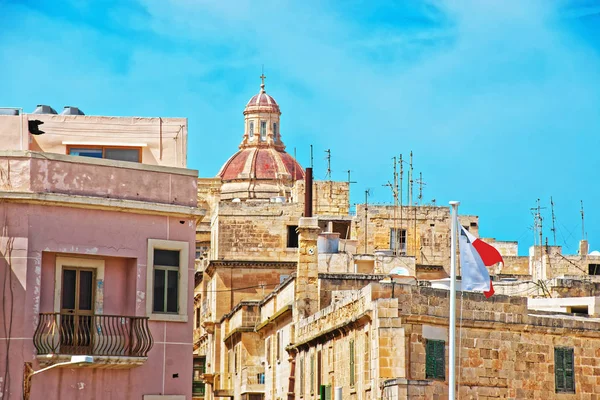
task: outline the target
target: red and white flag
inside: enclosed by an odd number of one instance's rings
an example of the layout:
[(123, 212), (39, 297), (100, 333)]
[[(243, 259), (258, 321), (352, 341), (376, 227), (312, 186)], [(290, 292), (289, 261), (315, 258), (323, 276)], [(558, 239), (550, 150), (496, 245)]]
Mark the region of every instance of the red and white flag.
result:
[(487, 298), (491, 297), (494, 293), (492, 282), (487, 267), (491, 266), (499, 262), (503, 262), (503, 259), (497, 249), (477, 238), (459, 224), (460, 228), (459, 242), (461, 271), (461, 286), (463, 290), (482, 290)]

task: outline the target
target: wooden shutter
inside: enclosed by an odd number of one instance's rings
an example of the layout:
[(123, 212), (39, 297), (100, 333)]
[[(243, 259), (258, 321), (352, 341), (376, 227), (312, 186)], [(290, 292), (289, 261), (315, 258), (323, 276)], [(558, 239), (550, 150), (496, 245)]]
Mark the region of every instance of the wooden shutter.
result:
[(564, 349), (560, 348), (555, 348), (555, 391), (560, 392), (564, 391), (566, 386), (565, 381), (564, 358)]
[(435, 377), (438, 378), (445, 379), (445, 341), (434, 341), (435, 348), (434, 352), (435, 362)]
[(350, 386), (354, 386), (355, 382), (355, 351), (354, 340), (350, 340)]
[(435, 370), (436, 372), (435, 366), (436, 362), (435, 361), (435, 342), (431, 340), (427, 340), (426, 343), (426, 378), (435, 378)]
[(574, 358), (573, 349), (563, 349), (564, 353), (564, 362), (565, 384), (565, 391), (570, 392), (575, 392), (574, 381)]

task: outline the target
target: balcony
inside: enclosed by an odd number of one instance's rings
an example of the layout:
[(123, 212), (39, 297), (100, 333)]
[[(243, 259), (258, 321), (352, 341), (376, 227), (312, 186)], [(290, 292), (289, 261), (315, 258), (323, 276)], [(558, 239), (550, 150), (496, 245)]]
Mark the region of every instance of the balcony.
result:
[(248, 393), (259, 394), (263, 394), (265, 389), (264, 386), (265, 381), (264, 366), (247, 366), (242, 368), (241, 375), (241, 387), (240, 389), (242, 394)]
[(89, 355), (94, 356), (95, 361), (93, 365), (102, 365), (102, 367), (131, 368), (141, 365), (146, 361), (148, 351), (152, 348), (153, 340), (148, 324), (148, 317), (137, 317), (91, 314), (87, 315), (81, 315), (53, 313), (41, 313), (38, 326), (34, 334), (33, 341), (37, 351), (40, 363), (47, 365), (69, 359), (71, 355)]

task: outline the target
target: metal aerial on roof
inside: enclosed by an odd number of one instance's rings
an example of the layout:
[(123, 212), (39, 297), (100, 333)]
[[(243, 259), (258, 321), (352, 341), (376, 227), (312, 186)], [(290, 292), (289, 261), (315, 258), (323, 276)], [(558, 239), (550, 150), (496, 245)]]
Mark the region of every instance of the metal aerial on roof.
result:
[(60, 115), (85, 115), (79, 108), (70, 106), (65, 106), (63, 110)]
[(34, 114), (57, 114), (56, 110), (54, 110), (51, 106), (45, 105), (37, 105), (35, 110), (31, 113)]

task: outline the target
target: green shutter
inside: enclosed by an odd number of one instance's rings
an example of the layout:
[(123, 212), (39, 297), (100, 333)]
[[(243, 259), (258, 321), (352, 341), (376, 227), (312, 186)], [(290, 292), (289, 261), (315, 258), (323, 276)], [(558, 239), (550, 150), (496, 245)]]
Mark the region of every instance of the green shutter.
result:
[(354, 344), (354, 340), (350, 340), (350, 386), (354, 386), (355, 382), (355, 357), (354, 352), (355, 354)]
[(427, 339), (426, 344), (426, 366), (425, 370), (426, 374), (426, 378), (435, 378), (435, 355), (434, 357), (435, 350), (435, 342)]
[(573, 357), (574, 359), (573, 349), (564, 349), (564, 360), (565, 382), (565, 390), (569, 392), (575, 392), (574, 383), (574, 362)]
[(568, 392), (575, 393), (574, 374), (574, 353), (572, 348), (555, 348), (555, 392)]
[(435, 363), (436, 361), (435, 370), (435, 377), (438, 378), (445, 379), (445, 341), (434, 341), (435, 347)]

